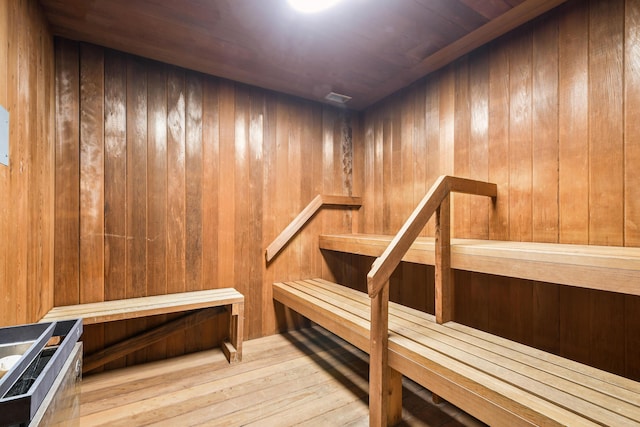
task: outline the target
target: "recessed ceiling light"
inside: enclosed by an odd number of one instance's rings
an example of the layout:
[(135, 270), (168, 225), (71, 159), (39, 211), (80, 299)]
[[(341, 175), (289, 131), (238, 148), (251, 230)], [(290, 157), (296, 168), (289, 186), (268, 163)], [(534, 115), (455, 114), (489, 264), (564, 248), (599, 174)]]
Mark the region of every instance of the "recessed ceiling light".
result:
[(352, 99), (351, 97), (346, 95), (340, 94), (333, 92), (331, 92), (325, 96), (325, 99), (329, 101), (341, 104), (345, 104), (347, 102)]
[(287, 0), (291, 7), (300, 12), (305, 13), (313, 13), (322, 11), (331, 7), (340, 2), (342, 0)]

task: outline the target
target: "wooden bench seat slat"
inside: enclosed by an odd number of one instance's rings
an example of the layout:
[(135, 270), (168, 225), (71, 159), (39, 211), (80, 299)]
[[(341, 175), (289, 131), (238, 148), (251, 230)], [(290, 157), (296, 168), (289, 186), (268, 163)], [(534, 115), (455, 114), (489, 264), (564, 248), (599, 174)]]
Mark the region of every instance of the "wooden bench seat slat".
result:
[[(482, 273), (561, 284), (635, 295), (640, 295), (640, 248), (603, 246), (557, 244), (464, 239), (451, 239), (451, 268)], [(376, 257), (380, 257), (394, 236), (354, 234), (345, 235), (321, 235), (319, 239), (319, 248)], [(416, 263), (435, 265), (435, 244), (433, 238), (419, 237), (401, 260)]]
[[(449, 387), (464, 387), (469, 393), (486, 394), (486, 401), (497, 402), (505, 410), (523, 414), (536, 422), (547, 422), (552, 419), (561, 424), (598, 423), (621, 425), (640, 425), (640, 395), (631, 387), (621, 388), (619, 384), (638, 385), (635, 382), (609, 374), (592, 376), (590, 371), (601, 372), (593, 368), (586, 369), (584, 374), (579, 368), (585, 366), (518, 344), (478, 331), (450, 322), (444, 325), (435, 324), (433, 316), (390, 302), (389, 358), (391, 367), (406, 375), (424, 376), (417, 366), (429, 366), (430, 375), (423, 378), (424, 383), (435, 381), (446, 391), (433, 390), (455, 404), (456, 394)], [(323, 320), (326, 313), (331, 313), (332, 321), (348, 331), (347, 323), (357, 324), (360, 346), (368, 352), (369, 299), (365, 294), (319, 279), (274, 284), (274, 298), (292, 291), (300, 298), (308, 298), (312, 301), (301, 314), (309, 313), (313, 321)], [(434, 375), (441, 380), (434, 380)]]
[(217, 310), (208, 310), (207, 316), (215, 311), (225, 310), (219, 307), (226, 307), (231, 317), (229, 324), (229, 339), (222, 343), (222, 350), (230, 363), (241, 361), (242, 353), (244, 306), (244, 296), (233, 288), (215, 289), (124, 299), (54, 307), (39, 321), (49, 322), (81, 318), (86, 325), (152, 316), (199, 310), (182, 319), (177, 319), (155, 329), (147, 331), (119, 343), (114, 344), (89, 357), (91, 363), (86, 366), (95, 368), (109, 361), (133, 351), (138, 347), (156, 342), (175, 332), (176, 328), (184, 328), (191, 327), (207, 317), (201, 312), (206, 309), (220, 308)]
[(197, 291), (183, 293), (152, 296), (99, 302), (55, 307), (44, 316), (42, 321), (49, 321), (64, 320), (76, 318), (83, 318), (85, 324), (100, 323), (156, 315), (167, 314), (216, 306), (239, 303), (244, 301), (243, 295), (231, 288)]
[[(541, 357), (535, 357), (531, 355), (532, 348), (503, 339), (500, 344), (493, 344), (492, 335), (478, 331), (480, 337), (451, 328), (458, 325), (453, 322), (447, 323), (445, 327), (435, 324), (434, 316), (390, 302), (389, 310), (393, 326), (392, 331), (398, 333), (402, 330), (416, 330), (427, 336), (429, 330), (440, 335), (430, 337), (445, 344), (482, 357), (493, 362), (504, 360), (501, 364), (516, 372), (530, 372), (534, 367), (537, 379), (547, 378), (546, 383), (560, 389), (574, 389), (574, 394), (585, 398), (593, 392), (595, 401), (607, 402), (607, 396), (615, 396), (616, 400), (610, 401), (612, 405), (620, 400), (631, 406), (622, 405), (640, 421), (640, 395), (638, 391), (629, 390), (629, 388), (640, 388), (638, 383), (621, 377), (591, 368), (608, 381), (584, 373), (584, 365), (555, 356), (555, 364)], [(344, 302), (336, 303), (336, 307), (356, 313), (363, 318), (368, 318), (368, 297), (361, 293), (352, 293), (348, 288), (320, 280), (311, 280), (319, 293), (326, 289), (325, 295), (328, 299), (341, 296), (345, 298)], [(539, 356), (554, 356), (547, 353), (535, 350)], [(616, 380), (628, 387), (612, 383)], [(572, 365), (573, 369), (562, 365)], [(468, 331), (476, 331), (471, 328), (467, 328)], [(513, 349), (515, 343), (519, 349)]]
[[(640, 395), (561, 367), (516, 351), (481, 340), (449, 329), (448, 324), (444, 326), (433, 323), (433, 316), (395, 304), (390, 302), (390, 340), (394, 341), (394, 334), (403, 336), (464, 363), (471, 365), (493, 375), (508, 379), (514, 385), (536, 392), (539, 396), (564, 402), (567, 408), (575, 411), (588, 410), (583, 407), (586, 401), (605, 408), (616, 408), (616, 411), (640, 422)], [(319, 280), (310, 280), (305, 283), (313, 283), (314, 289), (341, 310), (346, 310), (362, 318), (367, 318), (369, 309), (366, 295), (353, 292), (344, 287)], [(610, 411), (592, 407), (590, 412), (600, 412), (601, 421), (616, 418)], [(296, 282), (296, 286), (304, 286), (304, 282)]]

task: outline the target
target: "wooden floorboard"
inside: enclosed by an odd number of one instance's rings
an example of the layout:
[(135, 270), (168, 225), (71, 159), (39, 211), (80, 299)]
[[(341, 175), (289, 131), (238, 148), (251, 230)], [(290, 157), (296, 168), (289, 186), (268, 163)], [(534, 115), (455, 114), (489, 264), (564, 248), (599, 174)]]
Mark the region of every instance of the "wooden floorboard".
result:
[[(169, 426), (222, 425), (289, 426), (293, 425), (316, 426), (368, 426), (367, 391), (368, 355), (319, 327), (244, 342), (243, 363), (229, 365), (220, 350), (211, 350), (158, 362), (87, 376), (82, 383), (81, 426), (141, 426), (146, 425)], [(448, 403), (433, 405), (430, 392), (405, 378), (403, 394), (403, 426), (481, 426), (479, 422)]]

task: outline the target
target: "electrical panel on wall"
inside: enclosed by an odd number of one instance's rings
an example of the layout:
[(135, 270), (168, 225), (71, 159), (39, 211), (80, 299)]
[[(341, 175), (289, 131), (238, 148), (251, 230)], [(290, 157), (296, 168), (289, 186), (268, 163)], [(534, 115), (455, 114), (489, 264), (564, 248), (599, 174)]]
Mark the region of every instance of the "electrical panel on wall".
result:
[(9, 166), (9, 113), (4, 107), (0, 106), (0, 164), (7, 166)]

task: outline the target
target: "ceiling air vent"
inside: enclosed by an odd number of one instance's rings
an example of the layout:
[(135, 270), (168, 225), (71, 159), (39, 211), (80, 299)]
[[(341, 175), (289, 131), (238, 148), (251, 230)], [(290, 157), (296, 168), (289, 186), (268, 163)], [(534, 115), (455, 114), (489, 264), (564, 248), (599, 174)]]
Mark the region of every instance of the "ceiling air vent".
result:
[(347, 102), (352, 98), (346, 95), (340, 94), (333, 92), (331, 92), (325, 96), (325, 99), (329, 101), (341, 104), (345, 104)]

